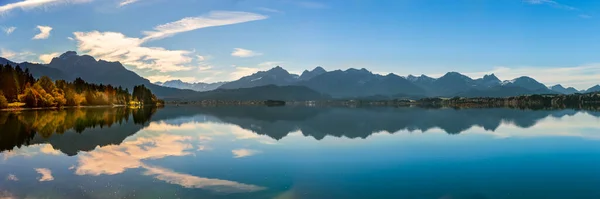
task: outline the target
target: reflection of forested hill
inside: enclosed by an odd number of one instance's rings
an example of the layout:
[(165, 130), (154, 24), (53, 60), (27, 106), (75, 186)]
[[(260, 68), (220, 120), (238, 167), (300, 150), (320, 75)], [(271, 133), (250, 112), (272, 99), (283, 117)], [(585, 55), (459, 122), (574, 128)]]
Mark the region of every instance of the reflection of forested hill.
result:
[(464, 109), (460, 110), (452, 109), (397, 108), (381, 107), (370, 108), (294, 107), (289, 106), (268, 108), (262, 107), (207, 107), (198, 110), (202, 113), (215, 116), (224, 122), (234, 124), (246, 129), (278, 139), (285, 137), (290, 132), (301, 130), (304, 135), (311, 136), (317, 139), (322, 139), (327, 135), (339, 137), (343, 136), (351, 138), (365, 138), (375, 132), (384, 131), (393, 133), (401, 130), (416, 131), (414, 130), (424, 131), (434, 128), (439, 128), (450, 134), (458, 134), (474, 126), (479, 126), (487, 130), (495, 131), (502, 122), (509, 122), (523, 128), (531, 127), (541, 119), (549, 116), (558, 117), (576, 114), (575, 110), (553, 110), (534, 111), (502, 108), (484, 109)]
[(18, 113), (8, 112), (0, 112), (0, 151), (11, 150), (15, 147), (20, 147), (24, 145), (47, 143), (52, 145), (55, 149), (59, 150), (68, 155), (75, 155), (80, 151), (88, 151), (93, 149), (97, 146), (103, 146), (111, 144), (119, 144), (127, 137), (134, 134), (144, 127), (148, 122), (153, 114), (156, 110), (155, 108), (135, 109), (133, 110), (125, 108), (88, 108), (84, 109), (51, 110), (39, 111), (26, 111)]
[[(18, 113), (0, 112), (0, 152), (28, 145), (46, 143), (68, 155), (75, 155), (80, 151), (89, 151), (98, 146), (120, 144), (123, 140), (139, 131), (151, 121), (162, 121), (179, 124), (190, 122), (217, 121), (237, 125), (245, 129), (277, 139), (281, 139), (290, 133), (299, 130), (305, 135), (320, 139), (329, 136), (356, 138), (365, 138), (375, 132), (383, 131), (396, 132), (401, 130), (414, 131), (424, 131), (434, 128), (439, 128), (451, 134), (457, 134), (474, 126), (479, 126), (492, 131), (498, 128), (502, 122), (508, 122), (524, 128), (532, 127), (539, 120), (549, 116), (558, 117), (576, 114), (576, 110), (540, 111), (531, 111), (501, 108), (487, 109), (464, 109), (460, 110), (450, 109), (401, 108), (384, 107), (364, 108), (287, 106), (279, 107), (247, 106), (218, 107), (183, 106), (165, 108), (158, 111), (151, 109), (130, 110), (125, 108), (71, 109), (64, 110), (26, 111)], [(600, 118), (600, 112), (588, 112), (590, 114)], [(205, 117), (193, 117), (203, 113)]]

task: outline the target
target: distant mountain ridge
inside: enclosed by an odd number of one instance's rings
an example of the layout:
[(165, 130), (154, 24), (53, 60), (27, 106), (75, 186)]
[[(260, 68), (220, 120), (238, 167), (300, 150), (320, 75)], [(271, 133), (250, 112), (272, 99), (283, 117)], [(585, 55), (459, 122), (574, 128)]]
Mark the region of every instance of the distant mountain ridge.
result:
[(188, 83), (178, 79), (179, 80), (171, 80), (164, 82), (155, 82), (154, 84), (161, 86), (173, 88), (183, 89), (187, 89), (196, 91), (201, 92), (214, 90), (218, 88), (227, 82), (206, 83), (199, 82), (195, 83)]
[(469, 97), (503, 97), (519, 95), (540, 94), (569, 94), (573, 92), (573, 88), (563, 90), (551, 89), (531, 77), (524, 76), (510, 80), (502, 81), (494, 74), (485, 75), (481, 78), (474, 79), (457, 72), (449, 72), (439, 78), (433, 78), (425, 75), (401, 77), (392, 73), (385, 75), (374, 74), (366, 69), (355, 69), (328, 71), (318, 67), (311, 71), (306, 70), (301, 75), (291, 74), (279, 66), (266, 71), (261, 71), (226, 84), (218, 88), (223, 89), (250, 88), (255, 86), (274, 85), (282, 86), (293, 85), (305, 86), (319, 92), (330, 95), (335, 98), (352, 98), (369, 99), (392, 98), (402, 96), (407, 98), (430, 97), (452, 97), (456, 96)]
[(43, 76), (47, 76), (54, 80), (59, 80), (59, 79), (71, 81), (79, 77), (91, 83), (119, 86), (130, 89), (137, 85), (144, 85), (148, 88), (160, 98), (168, 97), (187, 96), (192, 96), (196, 93), (192, 91), (165, 87), (153, 84), (148, 80), (127, 69), (120, 62), (110, 62), (102, 60), (97, 60), (91, 56), (87, 55), (79, 55), (73, 51), (68, 51), (57, 57), (53, 58), (49, 64), (39, 64), (26, 62), (20, 63), (16, 63), (0, 57), (0, 63), (4, 64), (8, 63), (21, 66), (24, 70), (28, 68), (35, 78)]
[[(561, 84), (549, 87), (528, 76), (502, 81), (493, 74), (486, 75), (480, 78), (474, 79), (457, 72), (449, 72), (439, 78), (435, 78), (424, 75), (402, 77), (392, 73), (385, 75), (375, 74), (366, 69), (353, 69), (328, 71), (320, 67), (316, 67), (312, 70), (304, 70), (301, 75), (291, 73), (279, 66), (264, 71), (260, 71), (231, 82), (205, 83), (188, 83), (180, 80), (152, 83), (148, 80), (125, 68), (121, 63), (98, 60), (88, 55), (79, 55), (73, 51), (68, 51), (55, 58), (48, 64), (40, 64), (24, 62), (19, 64), (24, 69), (29, 69), (36, 79), (42, 76), (48, 76), (53, 79), (75, 80), (78, 76), (91, 83), (108, 84), (130, 88), (142, 84), (149, 88), (160, 98), (175, 99), (207, 99), (211, 97), (233, 99), (238, 96), (241, 100), (247, 98), (239, 94), (254, 95), (260, 94), (265, 96), (255, 96), (254, 99), (290, 99), (301, 96), (288, 92), (283, 88), (290, 88), (316, 98), (322, 99), (321, 95), (341, 99), (388, 99), (401, 98), (416, 99), (424, 97), (503, 97), (519, 95), (542, 94), (566, 94), (592, 92), (600, 92), (600, 84), (581, 92), (571, 87), (565, 89)], [(0, 64), (17, 64), (5, 58), (0, 58)], [(201, 92), (219, 91), (211, 94)], [(268, 93), (264, 91), (271, 91), (276, 93)]]
[(249, 88), (261, 86), (271, 85), (284, 86), (293, 84), (299, 81), (300, 76), (293, 74), (291, 74), (286, 70), (278, 66), (266, 71), (261, 71), (248, 76), (243, 77), (238, 80), (226, 83), (218, 88), (224, 89), (228, 89)]
[(579, 93), (581, 92), (575, 89), (576, 88), (570, 87), (566, 88), (561, 85), (562, 84), (558, 84), (553, 86), (549, 88), (556, 92), (564, 94), (570, 94)]

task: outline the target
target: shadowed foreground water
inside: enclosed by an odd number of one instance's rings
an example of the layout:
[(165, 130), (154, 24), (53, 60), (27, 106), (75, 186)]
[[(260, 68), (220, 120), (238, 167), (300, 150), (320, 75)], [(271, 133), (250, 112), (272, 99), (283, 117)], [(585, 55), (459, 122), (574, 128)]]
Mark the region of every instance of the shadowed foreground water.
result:
[(569, 110), (464, 109), (380, 108), (274, 107), (201, 107), (189, 106), (134, 110), (122, 109), (77, 109), (46, 111), (0, 112), (0, 198), (271, 198), (275, 199), (354, 198), (410, 198), (457, 199), (534, 198), (600, 198), (600, 112)]

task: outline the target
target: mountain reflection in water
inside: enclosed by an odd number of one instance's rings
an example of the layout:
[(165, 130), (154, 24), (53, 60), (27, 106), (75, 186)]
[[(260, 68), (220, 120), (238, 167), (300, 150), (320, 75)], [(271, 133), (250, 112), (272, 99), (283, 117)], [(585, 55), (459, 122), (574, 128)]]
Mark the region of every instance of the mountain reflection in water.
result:
[[(517, 193), (507, 198), (594, 198), (600, 195), (595, 185), (600, 183), (596, 158), (600, 151), (596, 142), (600, 114), (594, 111), (576, 110), (524, 110), (500, 108), (486, 109), (434, 109), (406, 107), (402, 108), (382, 107), (364, 108), (287, 106), (281, 107), (240, 106), (221, 107), (180, 106), (155, 109), (96, 108), (13, 112), (0, 112), (0, 198), (273, 198), (506, 198), (506, 192)], [(489, 135), (498, 138), (531, 136), (537, 139), (490, 139)], [(555, 183), (553, 189), (546, 189), (546, 182)], [(567, 197), (577, 189), (577, 197)], [(521, 184), (506, 183), (517, 179)], [(37, 189), (27, 188), (47, 183)]]
[(308, 107), (296, 106), (274, 107), (245, 106), (205, 107), (188, 106), (190, 107), (168, 107), (157, 112), (157, 108), (131, 109), (121, 108), (101, 108), (31, 111), (17, 112), (0, 112), (0, 150), (4, 151), (25, 145), (48, 143), (65, 154), (72, 156), (81, 151), (90, 151), (97, 146), (118, 145), (126, 138), (146, 127), (152, 122), (168, 120), (175, 125), (180, 125), (191, 121), (187, 119), (179, 120), (176, 119), (202, 115), (209, 120), (204, 121), (232, 124), (261, 135), (266, 135), (277, 140), (282, 139), (290, 133), (300, 131), (303, 135), (313, 137), (318, 140), (328, 136), (354, 138), (366, 138), (372, 134), (383, 131), (393, 133), (404, 130), (411, 132), (416, 131), (425, 132), (431, 129), (439, 128), (449, 134), (458, 134), (476, 126), (492, 132), (505, 122), (521, 128), (533, 127), (539, 120), (549, 117), (560, 118), (564, 116), (571, 116), (579, 112), (600, 118), (600, 112), (567, 109), (561, 110), (525, 110), (502, 108), (476, 109), (452, 109), (448, 108), (436, 109), (414, 108), (390, 108), (386, 107), (372, 108)]

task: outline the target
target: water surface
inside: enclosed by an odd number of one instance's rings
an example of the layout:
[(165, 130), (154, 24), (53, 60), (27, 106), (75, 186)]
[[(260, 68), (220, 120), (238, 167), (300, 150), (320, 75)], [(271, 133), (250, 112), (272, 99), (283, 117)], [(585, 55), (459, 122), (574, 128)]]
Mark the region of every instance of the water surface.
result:
[(465, 109), (294, 107), (203, 107), (188, 106), (137, 110), (119, 109), (73, 109), (57, 111), (25, 111), (18, 113), (0, 112), (0, 198), (250, 198), (299, 199), (329, 198), (428, 198), (439, 199), (474, 198), (600, 198), (600, 112), (571, 110)]

